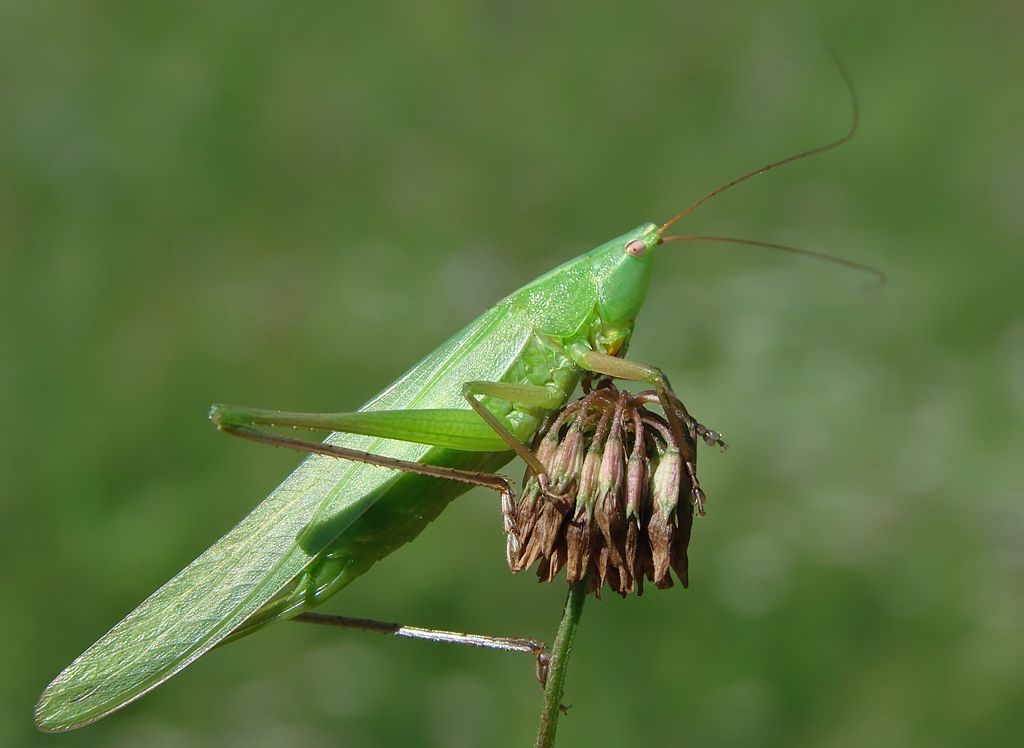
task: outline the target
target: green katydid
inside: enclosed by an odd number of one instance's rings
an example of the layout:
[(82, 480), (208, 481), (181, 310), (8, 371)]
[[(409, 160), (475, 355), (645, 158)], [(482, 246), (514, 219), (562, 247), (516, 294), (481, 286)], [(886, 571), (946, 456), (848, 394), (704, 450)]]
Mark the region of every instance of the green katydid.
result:
[[(507, 523), (513, 488), (494, 472), (518, 454), (541, 479), (546, 467), (527, 446), (543, 421), (566, 404), (582, 379), (594, 375), (646, 383), (655, 389), (674, 430), (694, 429), (696, 422), (682, 423), (670, 403), (678, 403), (664, 375), (655, 367), (623, 358), (647, 291), (657, 246), (669, 241), (729, 241), (801, 253), (874, 272), (860, 264), (778, 245), (719, 237), (666, 235), (672, 225), (716, 194), (776, 166), (839, 146), (853, 135), (858, 121), (855, 100), (853, 123), (848, 133), (834, 142), (761, 167), (719, 187), (661, 225), (645, 224), (561, 265), (508, 296), (457, 333), (354, 413), (304, 414), (215, 406), (210, 416), (220, 429), (237, 435), (311, 453), (280, 485), (234, 528), (83, 653), (47, 686), (35, 710), (36, 724), (45, 731), (63, 731), (89, 724), (139, 698), (215, 647), (282, 619), (329, 623), (422, 638), (540, 654), (543, 644), (530, 640), (453, 634), (308, 613), (421, 531), (453, 499), (476, 484), (499, 492)], [(271, 425), (330, 430), (323, 443), (280, 436), (259, 427)], [(691, 499), (700, 510), (704, 498), (695, 482)]]

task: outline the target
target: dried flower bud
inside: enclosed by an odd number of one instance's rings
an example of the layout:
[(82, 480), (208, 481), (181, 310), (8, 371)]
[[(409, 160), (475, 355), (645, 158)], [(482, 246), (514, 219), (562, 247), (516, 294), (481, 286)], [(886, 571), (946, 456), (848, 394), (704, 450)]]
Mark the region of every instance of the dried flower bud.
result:
[(624, 393), (619, 399), (612, 422), (610, 433), (604, 448), (599, 476), (595, 518), (609, 553), (609, 561), (617, 568), (624, 568), (624, 538), (625, 508), (624, 503), (625, 457), (621, 435), (622, 419), (626, 403), (626, 396)]
[(677, 522), (671, 555), (671, 564), (684, 588), (688, 586), (688, 558), (687, 551), (691, 533), (693, 517), (693, 506), (681, 501), (677, 509)]
[(627, 463), (625, 490), (625, 517), (639, 517), (641, 507), (646, 499), (649, 462), (641, 447), (633, 451)]
[(583, 422), (578, 417), (570, 427), (564, 439), (555, 450), (551, 458), (550, 469), (551, 484), (550, 488), (552, 496), (563, 496), (578, 482), (583, 464), (585, 446), (583, 435)]
[(682, 472), (682, 461), (679, 451), (673, 447), (668, 447), (662, 455), (651, 482), (653, 509), (648, 526), (648, 538), (653, 558), (654, 570), (654, 582), (660, 589), (672, 586), (672, 580), (668, 572), (671, 560), (675, 526), (675, 518)]
[(575, 503), (575, 510), (573, 516), (573, 522), (588, 520), (592, 514), (595, 500), (599, 486), (599, 478), (602, 461), (602, 442), (594, 440), (590, 445), (586, 453), (580, 473)]
[(575, 510), (565, 530), (568, 552), (566, 571), (568, 582), (574, 582), (587, 575), (592, 553), (596, 548), (596, 539), (593, 524), (593, 511), (598, 485), (598, 477), (601, 461), (601, 442), (595, 441), (590, 445), (583, 463), (576, 499)]

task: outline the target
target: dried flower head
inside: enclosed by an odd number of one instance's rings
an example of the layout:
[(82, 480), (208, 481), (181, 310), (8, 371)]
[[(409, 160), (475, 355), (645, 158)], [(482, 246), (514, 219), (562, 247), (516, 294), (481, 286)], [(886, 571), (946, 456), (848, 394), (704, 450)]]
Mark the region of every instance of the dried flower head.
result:
[[(540, 581), (552, 581), (563, 567), (570, 583), (589, 577), (591, 589), (598, 594), (605, 585), (624, 596), (634, 591), (641, 595), (645, 577), (661, 589), (673, 586), (670, 569), (674, 570), (684, 587), (688, 585), (687, 552), (694, 510), (703, 515), (704, 496), (696, 476), (696, 440), (725, 447), (720, 435), (696, 422), (676, 399), (671, 405), (673, 413), (661, 415), (646, 407), (660, 402), (656, 392), (628, 393), (606, 382), (561, 410), (538, 434), (533, 445), (539, 460), (549, 468), (546, 487), (529, 469), (524, 479), (523, 495), (511, 510), (512, 522), (506, 522), (508, 564), (515, 573), (537, 564)], [(668, 414), (682, 426), (681, 433), (673, 430)]]

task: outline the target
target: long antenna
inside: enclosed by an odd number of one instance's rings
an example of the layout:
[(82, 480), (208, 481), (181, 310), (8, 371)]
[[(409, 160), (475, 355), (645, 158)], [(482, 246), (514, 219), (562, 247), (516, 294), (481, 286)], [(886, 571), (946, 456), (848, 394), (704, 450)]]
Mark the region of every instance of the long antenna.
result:
[(791, 246), (761, 241), (730, 237), (701, 235), (670, 235), (662, 237), (662, 242), (679, 241), (705, 241), (757, 247), (785, 252), (806, 258), (838, 265), (872, 275), (875, 279), (878, 286), (886, 285), (888, 276), (881, 270), (875, 267), (840, 257), (814, 251)]
[(857, 131), (859, 124), (859, 105), (855, 88), (847, 71), (839, 59), (833, 53), (829, 52), (847, 87), (852, 109), (852, 121), (848, 130), (842, 137), (827, 144), (807, 150), (768, 164), (749, 172), (718, 187), (705, 195), (690, 205), (661, 226), (657, 233), (661, 235), (676, 222), (716, 196), (743, 182), (783, 165), (814, 155), (831, 150), (849, 141)]

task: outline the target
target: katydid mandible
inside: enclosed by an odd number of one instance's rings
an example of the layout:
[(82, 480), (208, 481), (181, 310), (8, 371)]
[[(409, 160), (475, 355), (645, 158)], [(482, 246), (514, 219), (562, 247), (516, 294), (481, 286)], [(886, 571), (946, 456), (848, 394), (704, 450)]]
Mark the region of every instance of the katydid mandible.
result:
[[(357, 627), (408, 636), (541, 654), (543, 645), (531, 640), (461, 635), (309, 613), (395, 549), (414, 539), (450, 502), (476, 484), (499, 493), (507, 523), (513, 488), (495, 472), (518, 454), (543, 479), (545, 467), (527, 446), (544, 420), (567, 404), (584, 376), (598, 376), (644, 383), (655, 389), (674, 430), (694, 432), (695, 422), (675, 416), (679, 402), (659, 368), (624, 358), (647, 292), (658, 247), (668, 241), (726, 241), (793, 251), (876, 273), (858, 263), (783, 246), (722, 237), (670, 236), (665, 233), (674, 223), (718, 193), (776, 166), (839, 146), (853, 135), (857, 124), (856, 99), (851, 129), (840, 139), (754, 170), (717, 188), (662, 225), (645, 224), (555, 268), (503, 299), (437, 348), (361, 408), (351, 413), (305, 414), (214, 406), (210, 419), (226, 432), (311, 453), (292, 473), (241, 522), (72, 662), (44, 691), (35, 710), (36, 723), (44, 731), (64, 731), (84, 726), (117, 710), (155, 688), (214, 647), (246, 635), (276, 621), (292, 619)], [(331, 431), (323, 443), (279, 436), (260, 427), (293, 426)], [(703, 510), (703, 495), (695, 484), (691, 499), (698, 511)]]

